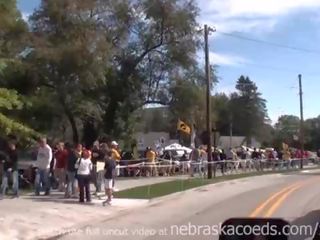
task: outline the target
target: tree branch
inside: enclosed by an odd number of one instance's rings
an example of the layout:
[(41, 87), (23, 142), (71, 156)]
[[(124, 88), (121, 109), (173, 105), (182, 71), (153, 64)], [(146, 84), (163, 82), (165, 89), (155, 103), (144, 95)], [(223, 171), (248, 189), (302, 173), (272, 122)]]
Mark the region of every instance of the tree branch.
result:
[(160, 35), (160, 39), (159, 43), (151, 47), (146, 49), (140, 56), (136, 58), (135, 64), (134, 66), (138, 65), (144, 58), (148, 53), (158, 48), (164, 44), (164, 18), (162, 18), (161, 25)]
[(42, 83), (43, 86), (53, 89), (55, 89), (55, 86), (48, 83)]

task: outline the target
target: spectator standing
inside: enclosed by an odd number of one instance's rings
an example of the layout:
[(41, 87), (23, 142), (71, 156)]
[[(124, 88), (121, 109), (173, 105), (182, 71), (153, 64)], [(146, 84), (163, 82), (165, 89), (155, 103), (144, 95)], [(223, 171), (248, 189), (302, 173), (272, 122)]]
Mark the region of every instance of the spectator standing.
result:
[(60, 192), (64, 192), (65, 191), (66, 181), (66, 166), (68, 158), (68, 154), (67, 150), (66, 150), (63, 142), (59, 142), (57, 146), (57, 150), (55, 153), (55, 158), (56, 162), (55, 167), (55, 177), (57, 178), (58, 182), (58, 189)]
[(277, 160), (278, 158), (278, 152), (275, 148), (272, 152), (273, 158)]
[(207, 176), (208, 162), (208, 155), (205, 149), (203, 148), (205, 147), (201, 147), (199, 148), (200, 154), (201, 170), (201, 174), (202, 172), (203, 176)]
[[(92, 175), (92, 180), (94, 184), (96, 189), (96, 193), (102, 192), (101, 191), (101, 187), (103, 179), (103, 170), (104, 164), (102, 163), (104, 158), (104, 155), (100, 148), (99, 142), (97, 141), (96, 141), (93, 146), (92, 153), (92, 162), (93, 166)], [(100, 165), (103, 165), (102, 169), (101, 169)]]
[(193, 177), (195, 172), (199, 172), (201, 173), (200, 155), (200, 153), (198, 149), (197, 148), (193, 148), (190, 154), (189, 159), (191, 161), (190, 165), (191, 163), (191, 177)]
[(277, 155), (279, 160), (283, 160), (283, 152), (278, 150), (277, 151)]
[(76, 154), (77, 158), (81, 158), (82, 156), (82, 152), (83, 148), (82, 144), (77, 144), (74, 152)]
[(225, 161), (223, 162), (221, 162), (221, 171), (223, 175), (226, 173), (227, 167), (227, 162), (224, 162), (227, 160), (227, 155), (226, 155), (224, 150), (222, 149), (220, 153), (220, 161)]
[(112, 159), (114, 159), (117, 163), (118, 165), (118, 163), (121, 159), (121, 156), (119, 150), (119, 146), (117, 142), (116, 141), (112, 141), (111, 145), (111, 149)]
[(122, 159), (120, 163), (120, 166), (124, 167), (123, 172), (123, 176), (127, 177), (132, 175), (133, 176), (134, 176), (133, 171), (132, 172), (129, 166), (131, 162), (132, 163), (135, 162), (131, 160), (135, 160), (134, 159), (132, 151), (127, 151), (122, 154)]
[(147, 175), (153, 176), (157, 176), (156, 169), (157, 171), (155, 163), (156, 157), (156, 152), (151, 149), (151, 147), (147, 147), (146, 152), (146, 157), (148, 162), (147, 171)]
[(261, 170), (260, 154), (259, 153), (255, 147), (254, 150), (252, 153), (251, 157), (253, 161), (253, 163), (257, 171)]
[(226, 152), (227, 161), (228, 160), (233, 160), (233, 153), (232, 148), (229, 148)]
[(66, 145), (66, 150), (68, 154), (66, 166), (67, 181), (67, 185), (65, 195), (66, 198), (75, 197), (76, 193), (76, 188), (77, 190), (76, 183), (76, 175), (77, 169), (76, 171), (75, 165), (77, 161), (79, 158), (78, 154), (77, 154), (75, 149), (73, 149), (71, 145), (67, 144)]
[(52, 159), (52, 151), (51, 147), (47, 144), (47, 140), (46, 138), (42, 138), (39, 142), (39, 146), (38, 151), (36, 165), (37, 169), (35, 181), (35, 195), (39, 196), (42, 187), (45, 191), (45, 195), (49, 195), (50, 193), (50, 183), (49, 179), (50, 167), (50, 163)]
[[(120, 174), (120, 167), (119, 169), (121, 157), (119, 149), (119, 146), (117, 142), (116, 141), (112, 141), (111, 144), (111, 153), (112, 159), (116, 161), (116, 176), (119, 176)], [(114, 178), (113, 185), (113, 189), (115, 185), (115, 180)]]
[(84, 195), (86, 196), (86, 200), (87, 202), (91, 202), (90, 188), (90, 177), (91, 177), (90, 173), (92, 169), (92, 163), (90, 157), (90, 152), (87, 150), (83, 150), (82, 153), (82, 158), (81, 158), (76, 162), (75, 166), (77, 170), (77, 175), (79, 187), (80, 194), (79, 195), (79, 202), (82, 203), (84, 202)]
[(116, 162), (112, 157), (112, 152), (110, 151), (105, 158), (105, 173), (104, 177), (105, 181), (104, 186), (105, 184), (105, 189), (107, 197), (107, 200), (103, 202), (103, 206), (105, 206), (105, 204), (111, 204), (113, 191), (113, 183), (116, 176)]
[(252, 157), (252, 155), (249, 148), (248, 147), (245, 151), (246, 157), (246, 159), (251, 159)]
[(215, 147), (212, 152), (213, 168), (214, 174), (215, 176), (216, 172), (218, 164), (219, 164), (221, 169), (221, 173), (223, 174), (223, 170), (220, 164), (220, 155), (219, 150)]
[(3, 170), (4, 170), (2, 178), (1, 192), (2, 196), (4, 196), (9, 186), (9, 180), (11, 176), (12, 178), (13, 183), (12, 186), (12, 190), (15, 197), (19, 197), (19, 191), (18, 193), (19, 188), (19, 184), (18, 163), (18, 156), (16, 148), (16, 145), (13, 143), (9, 143), (8, 149), (7, 152), (7, 156), (4, 162)]

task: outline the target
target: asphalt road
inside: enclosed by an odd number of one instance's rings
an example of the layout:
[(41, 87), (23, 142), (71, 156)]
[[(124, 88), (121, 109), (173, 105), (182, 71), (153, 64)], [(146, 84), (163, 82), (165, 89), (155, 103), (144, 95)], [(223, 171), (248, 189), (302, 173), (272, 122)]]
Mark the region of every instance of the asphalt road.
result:
[[(217, 226), (227, 219), (234, 217), (265, 217), (281, 218), (299, 225), (314, 224), (316, 220), (320, 220), (320, 171), (315, 171), (307, 170), (300, 173), (276, 174), (235, 180), (208, 186), (167, 197), (161, 200), (153, 202), (149, 206), (137, 209), (102, 222), (94, 223), (90, 226), (85, 227), (77, 230), (77, 232), (60, 238), (64, 240), (79, 239), (135, 239), (139, 240), (168, 239), (217, 239), (217, 236), (213, 236), (213, 232), (209, 232), (205, 230), (209, 227)], [(292, 239), (305, 239), (305, 237), (300, 236)]]

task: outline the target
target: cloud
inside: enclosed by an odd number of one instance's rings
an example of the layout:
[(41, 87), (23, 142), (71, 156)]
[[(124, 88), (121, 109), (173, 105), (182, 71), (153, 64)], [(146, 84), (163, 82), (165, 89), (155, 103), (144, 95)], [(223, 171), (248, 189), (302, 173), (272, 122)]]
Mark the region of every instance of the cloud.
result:
[(27, 22), (31, 14), (28, 12), (22, 12), (21, 15), (22, 15), (22, 19)]
[(272, 31), (274, 27), (277, 23), (280, 17), (297, 11), (306, 10), (317, 12), (320, 8), (320, 0), (240, 0), (198, 0), (198, 3), (201, 10), (201, 15), (199, 21), (203, 24), (209, 24), (216, 27), (218, 30), (232, 32), (236, 31), (243, 32), (252, 32), (250, 31), (261, 32)]
[(239, 56), (232, 54), (218, 53), (214, 52), (210, 52), (209, 59), (210, 57), (210, 64), (224, 66), (222, 65), (231, 66), (235, 66), (247, 63), (249, 62), (248, 60), (240, 56)]
[(236, 91), (235, 86), (235, 84), (231, 85), (221, 85), (218, 83), (216, 87), (215, 85), (214, 91), (215, 89), (216, 93), (225, 93), (226, 95), (230, 95), (230, 94), (235, 92)]

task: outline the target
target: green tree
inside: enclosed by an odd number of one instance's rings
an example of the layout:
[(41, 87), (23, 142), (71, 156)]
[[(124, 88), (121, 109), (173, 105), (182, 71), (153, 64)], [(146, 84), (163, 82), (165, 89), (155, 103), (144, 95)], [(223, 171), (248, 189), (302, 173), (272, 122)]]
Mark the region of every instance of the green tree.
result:
[[(130, 124), (132, 113), (146, 102), (169, 99), (167, 92), (171, 85), (170, 82), (175, 75), (184, 71), (190, 67), (196, 65), (196, 52), (198, 45), (198, 33), (196, 33), (198, 10), (193, 0), (186, 1), (178, 0), (171, 1), (165, 0), (143, 0), (135, 1), (131, 1), (111, 1), (109, 8), (112, 9), (115, 15), (115, 21), (110, 23), (108, 27), (116, 30), (114, 34), (115, 37), (114, 46), (118, 49), (113, 56), (111, 65), (112, 69), (107, 76), (108, 79), (105, 90), (106, 98), (107, 102), (105, 110), (105, 131), (110, 134), (116, 136), (120, 136), (127, 133), (126, 129), (131, 129)], [(126, 119), (130, 121), (122, 121)]]
[(24, 39), (26, 30), (26, 24), (21, 17), (20, 12), (16, 9), (16, 0), (2, 0), (0, 3), (0, 73), (2, 69), (3, 70), (7, 63), (13, 61), (17, 53), (23, 49), (21, 42)]
[(52, 101), (49, 105), (57, 107), (53, 111), (61, 113), (61, 117), (67, 119), (72, 129), (74, 142), (80, 142), (79, 129), (79, 125), (91, 127), (91, 119), (101, 119), (102, 112), (99, 105), (99, 89), (105, 81), (105, 76), (104, 76), (109, 49), (109, 45), (106, 38), (107, 32), (101, 27), (99, 28), (99, 19), (97, 16), (99, 8), (102, 7), (100, 1), (92, 1), (84, 0), (75, 2), (70, 0), (51, 0), (47, 1), (42, 1), (40, 8), (31, 16), (30, 20), (31, 28), (33, 35), (32, 50), (27, 59), (32, 66), (34, 77), (37, 79), (38, 93), (46, 92)]
[(266, 100), (261, 97), (261, 94), (258, 90), (256, 84), (247, 77), (242, 76), (237, 80), (236, 86), (237, 92), (231, 95), (230, 100), (230, 106), (232, 114), (232, 118), (234, 125), (234, 130), (236, 134), (246, 136), (250, 142), (251, 137), (258, 136), (260, 132), (261, 128), (264, 124), (268, 122), (268, 118), (266, 104)]
[(28, 140), (41, 136), (37, 132), (26, 126), (13, 117), (24, 105), (18, 92), (14, 90), (8, 89), (8, 85), (5, 78), (6, 72), (10, 68), (11, 70), (19, 68), (21, 66), (20, 59), (20, 53), (24, 48), (23, 39), (25, 39), (27, 29), (26, 24), (22, 19), (20, 13), (16, 7), (16, 1), (12, 0), (4, 0), (0, 2), (0, 86), (0, 133), (2, 137), (4, 137), (10, 134), (15, 135), (23, 139)]
[(319, 149), (320, 149), (320, 116), (319, 116), (316, 118), (307, 119), (304, 123), (305, 142), (305, 147), (306, 149), (315, 151)]
[(230, 127), (233, 123), (232, 119), (231, 103), (230, 99), (227, 95), (222, 93), (223, 94), (217, 94), (212, 98), (213, 106), (213, 110), (215, 118), (214, 117), (215, 124), (216, 129), (220, 134), (225, 136), (230, 134)]
[(8, 117), (9, 113), (15, 109), (20, 109), (23, 105), (23, 104), (19, 99), (19, 97), (15, 91), (6, 89), (7, 88), (0, 88), (0, 133), (2, 137), (5, 137), (9, 135), (14, 135), (21, 138), (25, 140), (30, 140), (39, 137), (41, 135), (30, 128), (12, 118)]
[(275, 125), (275, 134), (274, 145), (280, 147), (284, 141), (286, 143), (291, 147), (298, 147), (298, 143), (299, 131), (300, 121), (299, 117), (291, 115), (284, 115), (280, 117)]
[(164, 0), (155, 0), (151, 1), (143, 0), (98, 1), (86, 0), (75, 1), (71, 0), (47, 0), (42, 2), (40, 7), (30, 18), (31, 30), (34, 35), (30, 53), (27, 58), (33, 72), (32, 80), (36, 80), (36, 86), (40, 93), (47, 92), (52, 105), (56, 107), (57, 112), (61, 109), (61, 118), (67, 118), (73, 131), (74, 142), (79, 140), (79, 128), (83, 128), (85, 138), (95, 138), (88, 133), (100, 128), (106, 133), (115, 137), (126, 138), (133, 133), (136, 116), (135, 111), (147, 102), (164, 101), (168, 100), (168, 94), (170, 86), (170, 79), (178, 72), (183, 72), (191, 66), (196, 65), (196, 52), (198, 45), (197, 21), (198, 9), (192, 0), (188, 1), (176, 0), (172, 1)]

